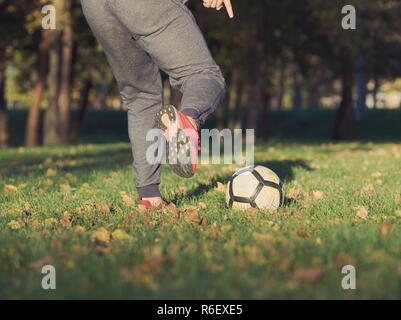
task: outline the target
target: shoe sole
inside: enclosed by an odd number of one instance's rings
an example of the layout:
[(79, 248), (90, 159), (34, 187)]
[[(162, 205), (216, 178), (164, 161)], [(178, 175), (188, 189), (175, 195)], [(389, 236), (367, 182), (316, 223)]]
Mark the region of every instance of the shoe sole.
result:
[[(182, 129), (177, 129), (178, 124), (177, 121), (178, 117), (177, 110), (173, 106), (169, 105), (164, 107), (156, 114), (155, 127), (162, 130), (167, 142), (167, 161), (174, 173), (183, 178), (190, 178), (194, 176), (192, 163), (185, 163), (190, 155), (190, 140)], [(166, 114), (168, 118), (168, 126), (163, 122), (163, 118)], [(166, 133), (176, 132), (171, 138)], [(186, 161), (180, 161), (180, 158)]]

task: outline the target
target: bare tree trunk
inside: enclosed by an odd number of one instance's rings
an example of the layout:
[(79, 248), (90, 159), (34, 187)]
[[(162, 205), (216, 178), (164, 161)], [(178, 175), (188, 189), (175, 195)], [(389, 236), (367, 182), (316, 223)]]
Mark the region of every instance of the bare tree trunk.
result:
[(267, 64), (265, 54), (265, 49), (263, 41), (258, 41), (255, 47), (254, 64), (252, 68), (252, 74), (254, 75), (255, 79), (252, 85), (252, 91), (251, 95), (250, 104), (249, 114), (247, 126), (248, 129), (255, 129), (257, 132), (258, 122), (258, 118), (261, 108), (265, 105), (264, 101), (264, 97), (265, 79), (267, 71)]
[(301, 87), (302, 77), (297, 66), (295, 69), (293, 73), (293, 100), (292, 98), (293, 109), (301, 109), (302, 107), (302, 91), (301, 93), (302, 88)]
[(58, 99), (58, 103), (60, 112), (60, 138), (63, 144), (68, 144), (68, 133), (70, 121), (70, 116), (71, 100), (70, 96), (71, 86), (72, 66), (73, 48), (73, 25), (71, 8), (72, 10), (72, 0), (64, 0), (63, 3), (64, 26), (62, 40), (62, 54), (61, 67), (60, 90)]
[(38, 143), (39, 130), (40, 116), (40, 110), (42, 98), (46, 87), (46, 81), (48, 69), (49, 51), (49, 30), (42, 30), (41, 37), (41, 41), (39, 45), (39, 49), (38, 56), (39, 59), (38, 64), (38, 78), (35, 90), (33, 102), (29, 112), (26, 128), (25, 139), (25, 146), (36, 146)]
[(232, 71), (230, 87), (229, 88), (229, 94), (228, 107), (229, 111), (228, 128), (233, 129), (235, 125), (235, 116), (236, 118), (235, 112), (237, 105), (238, 96), (239, 80), (239, 73), (238, 69), (233, 69)]
[(356, 124), (354, 108), (353, 97), (354, 69), (350, 57), (344, 57), (342, 63), (342, 100), (336, 116), (335, 125), (333, 134), (333, 138), (337, 140), (351, 140), (356, 138)]
[(240, 99), (238, 109), (238, 115), (235, 121), (234, 129), (240, 129), (244, 127), (244, 109), (247, 103), (250, 92), (250, 86), (249, 84), (245, 84), (240, 87), (240, 94), (239, 92)]
[(269, 112), (271, 105), (271, 95), (269, 94), (265, 94), (264, 96), (263, 103), (261, 107), (261, 112), (259, 120), (260, 121), (261, 131), (261, 136), (264, 141), (268, 141), (270, 136), (270, 125)]
[(277, 110), (282, 110), (283, 108), (283, 102), (285, 91), (286, 76), (285, 73), (285, 67), (282, 63), (280, 70), (279, 81), (279, 91), (277, 97), (277, 101), (276, 106)]
[(44, 134), (43, 136), (45, 145), (57, 145), (62, 143), (59, 130), (59, 108), (58, 101), (60, 86), (60, 75), (61, 53), (61, 39), (62, 35), (61, 31), (56, 30), (50, 31), (49, 54), (49, 76), (48, 80), (49, 92), (49, 105), (46, 111), (44, 121)]
[(0, 148), (7, 148), (9, 143), (8, 121), (7, 116), (7, 104), (5, 96), (6, 74), (6, 61), (5, 52), (6, 46), (4, 42), (0, 41)]
[(366, 68), (366, 61), (363, 56), (359, 56), (356, 61), (355, 65), (356, 69), (355, 79), (355, 83), (357, 91), (356, 115), (356, 120), (361, 121), (363, 117), (366, 106), (367, 83)]
[(78, 143), (79, 133), (80, 129), (85, 115), (89, 105), (89, 98), (90, 92), (93, 86), (92, 74), (89, 74), (84, 83), (80, 96), (80, 100), (78, 108), (78, 113), (76, 117), (72, 122), (70, 126), (69, 137), (69, 143), (74, 144)]

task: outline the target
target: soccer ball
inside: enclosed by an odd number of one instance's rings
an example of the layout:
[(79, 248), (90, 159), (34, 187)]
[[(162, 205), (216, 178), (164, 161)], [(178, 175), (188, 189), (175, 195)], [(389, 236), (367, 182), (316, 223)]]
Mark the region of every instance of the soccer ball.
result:
[(226, 197), (227, 204), (230, 208), (244, 210), (251, 208), (266, 209), (271, 209), (275, 210), (282, 206), (284, 201), (284, 193), (280, 179), (271, 169), (258, 165), (256, 166), (248, 166), (237, 171), (230, 179), (227, 186)]

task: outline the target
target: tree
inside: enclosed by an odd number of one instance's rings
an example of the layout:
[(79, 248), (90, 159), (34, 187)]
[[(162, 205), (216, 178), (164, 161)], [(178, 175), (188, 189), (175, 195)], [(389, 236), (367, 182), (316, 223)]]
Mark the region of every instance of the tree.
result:
[(73, 29), (72, 0), (54, 0), (53, 3), (58, 13), (58, 29), (50, 31), (49, 48), (49, 66), (50, 70), (49, 75), (49, 107), (45, 114), (44, 125), (44, 144), (49, 145), (68, 144), (68, 133), (70, 122), (70, 113), (71, 103), (70, 96), (71, 86), (73, 42)]
[(34, 93), (34, 100), (29, 112), (28, 117), (26, 128), (25, 139), (25, 146), (36, 146), (38, 143), (39, 132), (40, 114), (41, 104), (43, 95), (46, 88), (46, 82), (48, 70), (49, 56), (49, 30), (41, 30), (41, 40), (39, 45), (38, 56), (38, 77), (37, 82)]

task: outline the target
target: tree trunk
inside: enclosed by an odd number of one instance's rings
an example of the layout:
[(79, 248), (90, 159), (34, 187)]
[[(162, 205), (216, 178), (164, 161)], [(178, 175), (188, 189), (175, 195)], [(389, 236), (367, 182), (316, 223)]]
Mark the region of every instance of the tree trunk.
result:
[(285, 66), (282, 64), (280, 68), (279, 83), (279, 90), (276, 100), (277, 98), (276, 106), (277, 110), (282, 110), (283, 108), (283, 102), (285, 91), (286, 76), (285, 73)]
[(244, 107), (245, 109), (248, 101), (251, 89), (249, 84), (245, 84), (240, 86), (239, 93), (240, 99), (238, 109), (238, 115), (236, 118), (235, 122), (234, 129), (240, 129), (244, 127), (245, 123), (244, 124), (244, 119), (246, 119), (246, 116), (244, 114)]
[(5, 96), (6, 76), (6, 58), (5, 54), (6, 46), (4, 42), (0, 41), (0, 148), (7, 148), (9, 143), (8, 121), (7, 116), (7, 104)]
[(239, 74), (238, 69), (234, 69), (233, 71), (232, 69), (231, 81), (229, 89), (229, 94), (228, 107), (229, 111), (228, 120), (228, 128), (233, 129), (235, 125), (235, 116), (236, 118), (235, 111), (237, 106), (239, 81)]
[(78, 143), (79, 133), (80, 129), (89, 104), (89, 98), (90, 92), (93, 86), (92, 77), (90, 73), (84, 82), (84, 84), (80, 96), (80, 100), (78, 108), (78, 113), (76, 117), (72, 122), (70, 126), (69, 137), (69, 143), (74, 144)]
[(50, 31), (49, 50), (49, 76), (48, 80), (49, 94), (49, 105), (46, 111), (44, 121), (44, 129), (43, 136), (45, 145), (57, 145), (62, 143), (59, 128), (59, 106), (58, 101), (60, 86), (60, 75), (61, 53), (61, 40), (62, 34), (59, 30)]
[(356, 138), (356, 124), (354, 108), (353, 99), (354, 68), (350, 58), (348, 57), (344, 57), (342, 63), (342, 100), (339, 108), (336, 115), (335, 125), (333, 134), (333, 138), (337, 140), (351, 140)]
[(26, 127), (25, 140), (25, 146), (36, 146), (38, 143), (41, 103), (42, 99), (46, 86), (46, 81), (48, 69), (49, 51), (49, 30), (42, 30), (41, 37), (41, 41), (39, 45), (38, 60), (38, 77), (34, 95), (33, 103), (29, 111), (29, 113)]
[(265, 94), (264, 96), (263, 103), (261, 107), (261, 112), (259, 121), (261, 122), (261, 136), (264, 141), (268, 141), (270, 137), (270, 125), (269, 112), (271, 105), (271, 95), (269, 94)]
[[(255, 79), (252, 84), (252, 88), (251, 95), (248, 121), (247, 126), (248, 129), (254, 129), (257, 133), (258, 125), (258, 118), (261, 108), (265, 105), (264, 100), (265, 79), (267, 71), (267, 64), (265, 54), (265, 49), (263, 41), (257, 42), (255, 47), (254, 62), (255, 62), (252, 68), (252, 73)], [(267, 122), (264, 124), (267, 125)]]
[(293, 95), (292, 99), (293, 109), (301, 109), (302, 107), (302, 89), (301, 87), (302, 77), (298, 69), (298, 67), (296, 67), (293, 73)]
[(60, 87), (58, 102), (60, 113), (60, 123), (59, 130), (60, 138), (63, 144), (68, 144), (68, 133), (70, 121), (70, 116), (71, 100), (70, 96), (71, 86), (72, 66), (73, 48), (73, 25), (71, 9), (72, 9), (72, 0), (64, 0), (63, 7), (64, 25), (62, 39), (62, 51)]
[(363, 56), (359, 56), (356, 61), (356, 66), (355, 83), (357, 91), (356, 115), (356, 120), (361, 121), (363, 117), (366, 106), (367, 83), (366, 68), (366, 61)]

